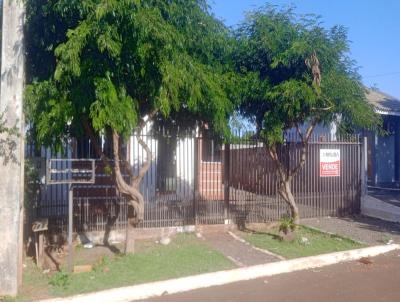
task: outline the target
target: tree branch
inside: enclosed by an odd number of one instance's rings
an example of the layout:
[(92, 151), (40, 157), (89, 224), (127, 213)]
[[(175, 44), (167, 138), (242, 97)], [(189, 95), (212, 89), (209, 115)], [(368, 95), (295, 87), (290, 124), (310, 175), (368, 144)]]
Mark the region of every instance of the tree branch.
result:
[(137, 176), (135, 176), (132, 183), (136, 185), (141, 181), (149, 169), (151, 164), (152, 154), (152, 153), (149, 147), (145, 141), (142, 138), (140, 133), (139, 132), (136, 136), (138, 142), (145, 151), (146, 153), (146, 159), (143, 163), (139, 171)]
[(275, 145), (272, 146), (268, 148), (268, 152), (270, 157), (273, 161), (280, 177), (282, 182), (283, 181), (286, 180), (286, 174), (283, 167), (281, 162), (278, 156), (277, 150)]
[[(126, 159), (122, 159), (121, 161), (124, 166), (125, 169), (131, 179), (134, 178), (133, 171), (132, 172), (132, 167), (129, 162), (127, 158)], [(122, 157), (122, 147), (120, 143), (119, 146), (119, 151), (118, 149), (119, 155), (120, 160)]]
[(315, 119), (308, 128), (305, 134), (305, 137), (302, 133), (301, 130), (298, 125), (296, 126), (297, 132), (298, 132), (301, 139), (302, 148), (301, 149), (300, 161), (298, 165), (291, 171), (289, 172), (288, 179), (290, 180), (295, 176), (297, 175), (304, 165), (306, 161), (307, 153), (307, 149), (310, 137), (317, 123)]
[(115, 178), (118, 189), (122, 194), (128, 197), (131, 204), (133, 206), (139, 220), (143, 219), (144, 210), (143, 208), (144, 200), (138, 189), (138, 188), (129, 185), (125, 181), (121, 172), (120, 165), (119, 142), (119, 135), (113, 128), (112, 130), (114, 162), (115, 160), (114, 166)]
[(330, 107), (321, 108), (317, 108), (313, 107), (310, 109), (313, 111), (328, 111), (334, 108), (334, 106), (330, 106)]
[(146, 153), (146, 159), (143, 163), (139, 171), (137, 176), (132, 179), (132, 184), (134, 185), (138, 185), (141, 181), (151, 166), (152, 154), (151, 150), (147, 144), (143, 139), (142, 136), (142, 132), (144, 128), (147, 124), (147, 122), (153, 120), (158, 111), (157, 109), (154, 109), (148, 114), (146, 119), (144, 118), (139, 122), (138, 127), (136, 131), (136, 137), (138, 142), (145, 151)]

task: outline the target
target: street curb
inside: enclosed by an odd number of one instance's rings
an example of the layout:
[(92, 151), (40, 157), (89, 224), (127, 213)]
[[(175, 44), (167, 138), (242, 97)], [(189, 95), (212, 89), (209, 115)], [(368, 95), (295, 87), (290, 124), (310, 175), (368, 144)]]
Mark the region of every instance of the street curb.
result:
[(400, 245), (396, 244), (384, 245), (333, 253), (276, 262), (248, 267), (193, 276), (126, 287), (79, 295), (66, 298), (61, 298), (42, 300), (42, 302), (81, 302), (85, 301), (108, 302), (126, 302), (133, 301), (170, 294), (174, 294), (197, 289), (223, 285), (235, 282), (250, 280), (274, 275), (302, 270), (322, 267), (338, 263), (351, 261), (366, 257), (372, 257), (392, 251), (400, 249)]

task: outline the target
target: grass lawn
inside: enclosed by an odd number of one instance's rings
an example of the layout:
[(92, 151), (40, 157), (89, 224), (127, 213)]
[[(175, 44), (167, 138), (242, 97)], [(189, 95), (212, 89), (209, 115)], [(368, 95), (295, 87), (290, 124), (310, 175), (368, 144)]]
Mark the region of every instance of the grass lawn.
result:
[[(252, 245), (262, 249), (265, 249), (289, 259), (340, 251), (361, 248), (365, 246), (352, 240), (336, 235), (330, 235), (301, 225), (296, 232), (296, 237), (293, 241), (289, 242), (282, 241), (277, 238), (278, 231), (277, 229), (273, 229), (263, 232), (264, 231), (246, 232), (240, 232), (239, 235), (240, 236)], [(302, 241), (304, 237), (306, 240)]]
[(35, 264), (31, 259), (27, 259), (29, 260), (25, 261), (23, 273), (23, 287), (19, 294), (17, 298), (5, 297), (0, 297), (0, 302), (22, 302), (45, 299), (49, 298), (49, 288), (48, 283), (49, 279)]
[[(40, 283), (36, 289), (41, 288), (40, 292), (48, 292), (52, 296), (65, 296), (125, 286), (198, 274), (234, 268), (234, 264), (220, 253), (209, 248), (206, 244), (190, 234), (183, 234), (174, 237), (169, 245), (165, 246), (159, 244), (147, 242), (145, 248), (139, 248), (138, 252), (134, 254), (123, 256), (118, 256), (113, 258), (107, 257), (101, 258), (94, 267), (93, 272), (68, 275), (60, 272), (49, 278), (45, 276), (39, 271), (30, 269), (25, 273), (25, 289), (26, 282), (30, 279), (36, 279), (32, 276), (37, 275), (36, 281)], [(35, 292), (31, 299), (27, 299), (25, 290), (17, 300), (20, 301), (35, 300)], [(43, 278), (46, 279), (44, 287), (43, 283)]]

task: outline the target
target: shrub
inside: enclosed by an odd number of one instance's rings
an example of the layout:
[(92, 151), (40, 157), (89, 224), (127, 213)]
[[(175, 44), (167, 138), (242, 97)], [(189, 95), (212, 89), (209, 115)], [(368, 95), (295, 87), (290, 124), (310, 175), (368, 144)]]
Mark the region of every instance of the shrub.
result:
[(62, 270), (61, 270), (55, 274), (50, 278), (49, 283), (51, 285), (59, 288), (66, 289), (68, 286), (70, 281), (70, 277), (68, 273)]

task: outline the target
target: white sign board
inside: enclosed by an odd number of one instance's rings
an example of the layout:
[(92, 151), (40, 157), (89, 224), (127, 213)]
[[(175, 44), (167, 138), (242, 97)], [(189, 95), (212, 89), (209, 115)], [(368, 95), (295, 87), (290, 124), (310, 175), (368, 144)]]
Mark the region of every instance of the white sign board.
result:
[(340, 175), (340, 149), (320, 149), (320, 177), (339, 177)]

